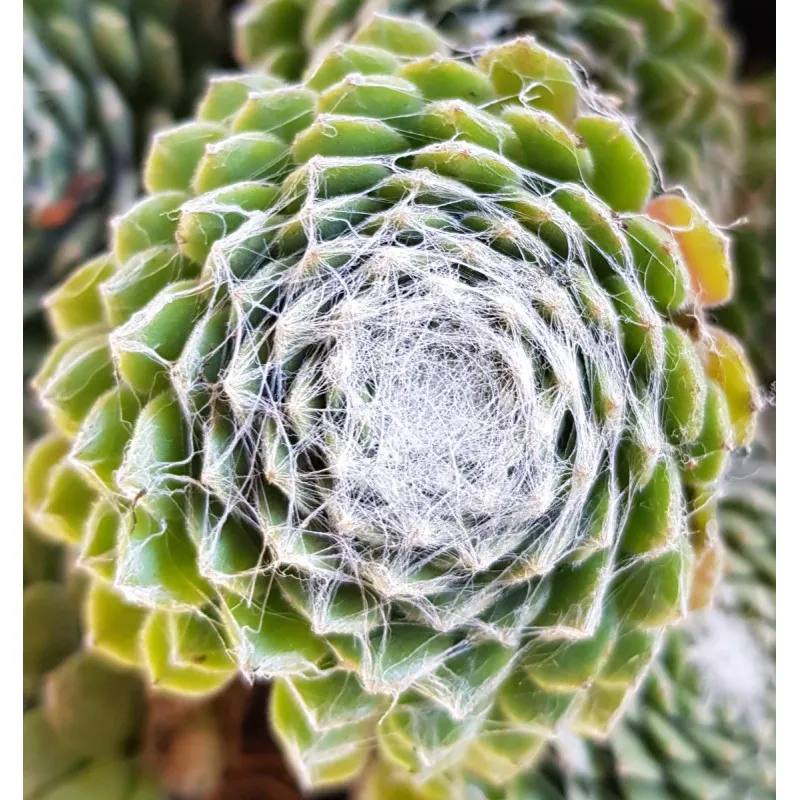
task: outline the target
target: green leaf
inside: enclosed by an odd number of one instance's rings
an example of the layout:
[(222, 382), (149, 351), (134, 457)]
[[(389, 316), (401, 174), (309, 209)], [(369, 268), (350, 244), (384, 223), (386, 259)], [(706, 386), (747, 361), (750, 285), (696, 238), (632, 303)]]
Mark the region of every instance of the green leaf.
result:
[(574, 130), (583, 140), (591, 156), (593, 169), (588, 182), (591, 188), (617, 212), (642, 211), (653, 189), (653, 176), (649, 162), (625, 122), (615, 119), (596, 116), (583, 116), (575, 122)]

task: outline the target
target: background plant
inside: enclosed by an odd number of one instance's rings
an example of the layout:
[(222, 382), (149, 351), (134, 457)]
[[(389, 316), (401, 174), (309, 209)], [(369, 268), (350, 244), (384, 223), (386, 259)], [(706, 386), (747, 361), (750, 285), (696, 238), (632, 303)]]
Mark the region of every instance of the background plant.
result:
[(109, 800), (159, 800), (165, 797), (137, 761), (145, 713), (145, 686), (136, 672), (118, 668), (81, 646), (80, 608), (86, 577), (72, 571), (62, 547), (48, 545), (27, 532), (24, 539), (23, 654), (24, 715), (23, 720), (23, 793), (26, 800), (54, 800), (67, 797), (102, 798)]
[[(40, 314), (42, 296), (75, 265), (103, 249), (109, 219), (131, 204), (139, 189), (139, 162), (152, 130), (188, 113), (204, 84), (206, 67), (223, 62), (227, 49), (227, 25), (221, 0), (24, 0), (23, 125), (24, 144), (23, 227), (24, 263), (24, 381), (30, 380), (49, 342)], [(32, 436), (42, 425), (33, 400), (25, 400), (25, 426)]]

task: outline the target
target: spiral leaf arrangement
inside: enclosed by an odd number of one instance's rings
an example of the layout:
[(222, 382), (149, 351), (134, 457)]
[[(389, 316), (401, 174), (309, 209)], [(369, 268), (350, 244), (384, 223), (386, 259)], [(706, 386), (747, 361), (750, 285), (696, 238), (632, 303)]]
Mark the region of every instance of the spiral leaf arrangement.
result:
[(276, 679), (271, 702), (272, 725), (304, 786), (342, 784), (362, 771), (374, 741), (386, 765), (407, 771), (421, 788), (461, 763), (484, 785), (502, 785), (537, 759), (558, 725), (603, 737), (645, 674), (667, 627), (707, 601), (718, 571), (719, 549), (709, 503), (730, 451), (751, 441), (759, 401), (751, 369), (735, 339), (704, 323), (704, 308), (724, 302), (732, 291), (727, 239), (690, 199), (661, 192), (652, 166), (627, 122), (585, 87), (569, 62), (528, 36), (459, 55), (430, 27), (404, 19), (374, 15), (350, 39), (324, 53), (300, 83), (287, 84), (263, 73), (213, 79), (193, 120), (156, 136), (143, 173), (148, 195), (114, 222), (110, 252), (76, 270), (46, 302), (58, 342), (34, 382), (56, 430), (38, 444), (27, 465), (28, 509), (42, 531), (80, 547), (82, 562), (96, 577), (86, 606), (90, 641), (117, 660), (140, 664), (161, 688), (194, 695), (216, 690), (237, 671)]

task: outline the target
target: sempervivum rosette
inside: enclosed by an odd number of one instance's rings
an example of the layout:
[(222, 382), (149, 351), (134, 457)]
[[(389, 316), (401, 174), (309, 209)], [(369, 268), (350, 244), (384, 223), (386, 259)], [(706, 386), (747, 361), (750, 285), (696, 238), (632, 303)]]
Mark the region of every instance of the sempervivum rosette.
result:
[(35, 383), (57, 429), (28, 461), (28, 508), (44, 530), (80, 545), (85, 565), (99, 574), (87, 607), (94, 640), (108, 652), (142, 664), (162, 688), (197, 693), (221, 686), (235, 670), (277, 679), (271, 702), (272, 723), (303, 782), (310, 787), (346, 781), (361, 769), (375, 740), (387, 761), (425, 780), (462, 761), (489, 783), (502, 783), (535, 759), (559, 723), (602, 735), (640, 680), (666, 627), (707, 596), (718, 558), (713, 526), (694, 523), (695, 502), (705, 503), (731, 449), (750, 440), (758, 396), (737, 342), (703, 323), (703, 306), (723, 301), (731, 289), (726, 240), (688, 199), (655, 193), (653, 171), (627, 124), (584, 88), (569, 63), (527, 37), (490, 47), (473, 60), (458, 56), (430, 28), (380, 15), (319, 61), (302, 84), (283, 85), (263, 74), (213, 80), (194, 120), (157, 136), (144, 171), (149, 195), (115, 222), (111, 253), (77, 270), (49, 299), (50, 320), (60, 339)]
[(25, 141), (24, 230), (26, 299), (33, 311), (40, 294), (62, 277), (65, 270), (102, 248), (107, 215), (117, 213), (133, 192), (132, 165), (145, 145), (155, 119), (181, 117), (189, 112), (204, 84), (207, 65), (219, 61), (224, 46), (222, 0), (25, 0), (24, 81), (24, 137)]

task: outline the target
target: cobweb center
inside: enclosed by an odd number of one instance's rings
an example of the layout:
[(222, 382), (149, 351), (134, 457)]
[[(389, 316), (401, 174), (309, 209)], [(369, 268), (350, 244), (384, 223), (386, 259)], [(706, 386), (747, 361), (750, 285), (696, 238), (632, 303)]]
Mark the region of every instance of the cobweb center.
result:
[(326, 440), (335, 442), (334, 504), (378, 534), (388, 543), (460, 550), (466, 543), (500, 538), (531, 519), (530, 497), (543, 458), (552, 457), (552, 444), (535, 432), (552, 428), (539, 401), (539, 391), (530, 371), (519, 370), (519, 344), (485, 319), (459, 317), (453, 309), (425, 319), (401, 306), (357, 322), (338, 339), (329, 361), (336, 373), (333, 380), (342, 399), (341, 408), (329, 414)]

